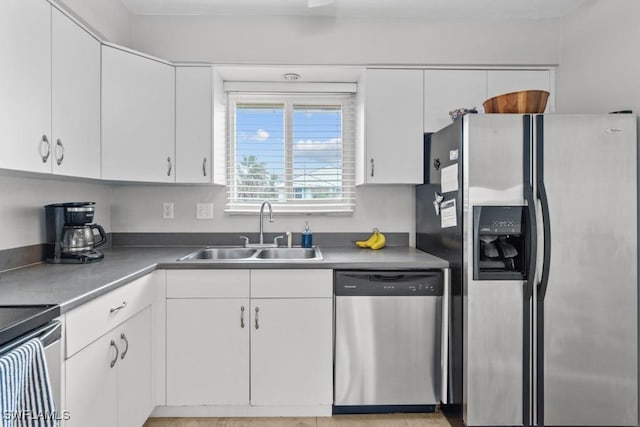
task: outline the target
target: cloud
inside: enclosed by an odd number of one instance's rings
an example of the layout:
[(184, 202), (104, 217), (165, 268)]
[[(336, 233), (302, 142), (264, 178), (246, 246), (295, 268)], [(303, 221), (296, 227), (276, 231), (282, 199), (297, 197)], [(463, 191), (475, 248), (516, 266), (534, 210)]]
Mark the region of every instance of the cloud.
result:
[(251, 139), (259, 141), (264, 141), (269, 138), (269, 134), (266, 130), (260, 129), (258, 129), (255, 134), (251, 137)]
[(326, 140), (297, 140), (293, 147), (294, 153), (294, 161), (301, 161), (303, 157), (308, 162), (314, 162), (332, 164), (340, 161), (342, 157), (342, 143), (341, 138), (333, 138)]

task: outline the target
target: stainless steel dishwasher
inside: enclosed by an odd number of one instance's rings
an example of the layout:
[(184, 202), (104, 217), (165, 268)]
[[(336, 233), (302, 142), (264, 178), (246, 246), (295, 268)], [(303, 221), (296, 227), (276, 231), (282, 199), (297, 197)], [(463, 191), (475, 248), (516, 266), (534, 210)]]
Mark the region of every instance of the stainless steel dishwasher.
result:
[(336, 307), (335, 312), (335, 386), (334, 413), (359, 412), (424, 411), (446, 399), (447, 375), (447, 343), (448, 329), (448, 269), (428, 271), (336, 271), (335, 276)]

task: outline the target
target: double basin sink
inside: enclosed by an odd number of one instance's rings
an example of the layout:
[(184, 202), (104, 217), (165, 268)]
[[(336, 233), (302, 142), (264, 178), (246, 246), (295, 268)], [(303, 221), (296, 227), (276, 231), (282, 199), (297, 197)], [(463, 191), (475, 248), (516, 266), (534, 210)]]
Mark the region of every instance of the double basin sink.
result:
[(183, 257), (177, 261), (256, 261), (264, 262), (275, 261), (304, 261), (323, 260), (322, 255), (318, 247), (308, 248), (256, 248), (234, 247), (205, 247)]

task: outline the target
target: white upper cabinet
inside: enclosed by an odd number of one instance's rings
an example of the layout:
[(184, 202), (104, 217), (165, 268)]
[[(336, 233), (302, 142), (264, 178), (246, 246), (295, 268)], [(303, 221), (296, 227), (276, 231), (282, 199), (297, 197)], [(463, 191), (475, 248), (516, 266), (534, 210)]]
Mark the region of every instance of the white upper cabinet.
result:
[(102, 179), (111, 180), (158, 182), (175, 182), (175, 68), (171, 65), (103, 44), (102, 51)]
[(212, 169), (212, 161), (211, 157), (212, 149), (212, 72), (211, 67), (180, 66), (176, 68), (176, 183), (211, 183)]
[(51, 6), (44, 0), (1, 0), (0, 5), (0, 83), (0, 168), (14, 169), (37, 172), (51, 172), (50, 158), (52, 152), (51, 129)]
[(476, 107), (479, 113), (484, 113), (483, 102), (492, 97), (511, 92), (525, 90), (545, 90), (551, 93), (547, 106), (546, 112), (553, 112), (554, 106), (553, 79), (554, 75), (552, 70), (527, 70), (523, 69), (499, 70), (444, 69), (434, 69), (424, 71), (424, 86), (425, 90), (424, 99), (424, 132), (434, 132), (451, 123), (449, 111), (460, 108), (471, 108)]
[(364, 122), (358, 124), (357, 153), (356, 184), (419, 184), (423, 182), (422, 164), (423, 160), (423, 71), (410, 69), (367, 69), (359, 85), (358, 119)]
[(100, 179), (100, 42), (86, 32), (54, 7), (52, 13), (52, 112), (52, 171), (57, 174)]
[(486, 86), (487, 70), (465, 70), (435, 69), (433, 70), (425, 70), (424, 75), (424, 132), (434, 132), (452, 123), (449, 112), (459, 108), (471, 108), (476, 107), (478, 111), (482, 112), (482, 104), (487, 98), (487, 91)]
[(548, 70), (489, 70), (487, 73), (487, 99), (499, 95), (507, 93), (525, 90), (545, 90), (551, 93), (545, 112), (553, 112), (554, 108), (552, 84), (552, 73)]

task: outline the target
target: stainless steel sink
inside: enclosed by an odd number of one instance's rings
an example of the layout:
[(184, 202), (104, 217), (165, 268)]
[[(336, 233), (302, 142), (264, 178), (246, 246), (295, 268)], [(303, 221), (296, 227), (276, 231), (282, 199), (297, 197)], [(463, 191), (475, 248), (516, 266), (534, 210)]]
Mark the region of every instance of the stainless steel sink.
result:
[(323, 258), (319, 248), (267, 248), (259, 249), (239, 247), (205, 247), (178, 259), (178, 261), (205, 262), (222, 261), (226, 262), (237, 261), (254, 261), (261, 262), (292, 261), (305, 261), (322, 260)]
[(315, 248), (276, 248), (262, 249), (256, 256), (257, 259), (272, 260), (282, 260), (313, 259), (322, 258), (317, 247)]
[(204, 260), (231, 260), (248, 259), (258, 251), (256, 249), (252, 249), (239, 247), (225, 248), (220, 248), (208, 247), (199, 250), (179, 259), (179, 261)]

